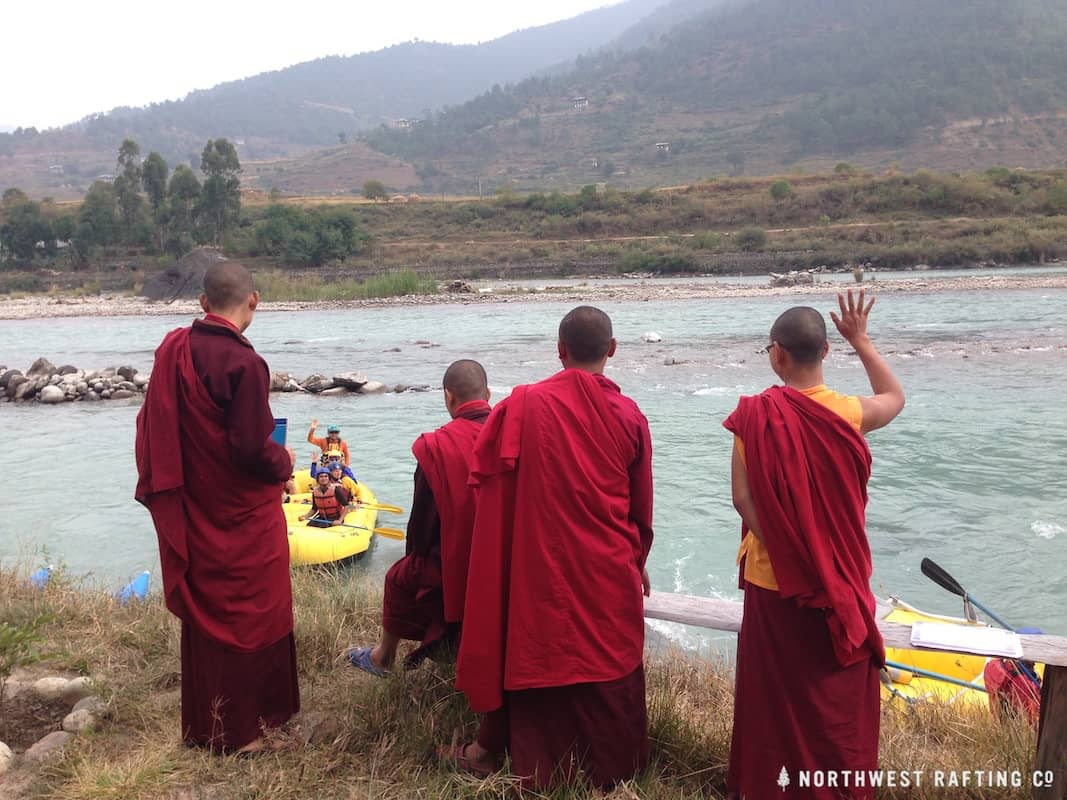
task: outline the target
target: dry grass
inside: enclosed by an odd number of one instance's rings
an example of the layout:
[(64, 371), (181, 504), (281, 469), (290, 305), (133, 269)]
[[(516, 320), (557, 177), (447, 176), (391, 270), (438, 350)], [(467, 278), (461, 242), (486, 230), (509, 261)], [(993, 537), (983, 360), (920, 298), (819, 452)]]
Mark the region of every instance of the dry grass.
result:
[[(0, 571), (0, 618), (19, 625), (48, 612), (54, 620), (43, 630), (46, 667), (92, 675), (114, 707), (113, 717), (97, 733), (77, 738), (61, 759), (33, 774), (22, 768), (0, 781), (0, 796), (73, 800), (230, 800), (320, 798), (509, 798), (519, 796), (513, 779), (503, 775), (482, 782), (451, 773), (434, 762), (434, 746), (474, 734), (476, 721), (452, 686), (451, 668), (432, 664), (385, 681), (348, 668), (340, 655), (349, 643), (374, 641), (380, 622), (381, 589), (356, 573), (298, 572), (293, 580), (304, 713), (321, 719), (316, 739), (305, 748), (246, 760), (213, 756), (183, 747), (178, 740), (179, 628), (156, 594), (146, 603), (122, 608), (107, 594), (58, 573), (42, 592), (27, 586), (26, 571)], [(614, 800), (675, 800), (722, 797), (731, 726), (732, 680), (727, 665), (668, 651), (649, 655), (647, 677), (653, 764), (643, 776), (608, 795)], [(884, 711), (881, 762), (886, 769), (933, 770), (1019, 769), (1029, 775), (1035, 734), (1024, 720), (995, 721), (987, 714), (966, 715), (950, 707), (922, 706)], [(880, 798), (1019, 797), (1019, 789), (962, 792), (925, 786), (920, 790), (882, 790)], [(560, 800), (596, 796), (583, 789), (561, 789), (543, 796)]]

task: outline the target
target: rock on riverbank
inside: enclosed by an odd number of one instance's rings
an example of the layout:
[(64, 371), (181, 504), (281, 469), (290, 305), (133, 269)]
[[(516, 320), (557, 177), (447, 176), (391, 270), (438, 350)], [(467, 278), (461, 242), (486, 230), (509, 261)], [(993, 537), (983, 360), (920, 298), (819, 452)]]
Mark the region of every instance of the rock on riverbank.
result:
[[(151, 378), (129, 366), (112, 367), (101, 370), (85, 371), (70, 365), (57, 367), (46, 358), (38, 358), (26, 372), (0, 366), (0, 402), (37, 402), (47, 404), (61, 404), (67, 402), (131, 399), (144, 396)], [(300, 392), (330, 396), (350, 394), (378, 394), (390, 392), (428, 391), (430, 386), (401, 384), (391, 387), (381, 382), (370, 380), (361, 372), (352, 371), (329, 376), (317, 373), (301, 379), (284, 372), (272, 372), (270, 386), (271, 392)]]
[(57, 367), (45, 358), (38, 358), (25, 373), (17, 369), (0, 368), (0, 402), (24, 402), (35, 401), (47, 404), (58, 404), (66, 402), (128, 399), (142, 395), (147, 389), (149, 378), (130, 366), (113, 367), (101, 370), (86, 371), (70, 365)]

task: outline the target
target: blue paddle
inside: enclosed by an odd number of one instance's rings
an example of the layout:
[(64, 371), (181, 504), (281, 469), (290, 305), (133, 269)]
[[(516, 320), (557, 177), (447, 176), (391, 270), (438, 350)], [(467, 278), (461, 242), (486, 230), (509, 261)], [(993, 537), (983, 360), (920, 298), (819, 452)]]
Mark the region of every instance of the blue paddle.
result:
[[(922, 573), (927, 577), (942, 587), (963, 599), (966, 616), (970, 621), (974, 621), (974, 616), (970, 606), (975, 606), (1001, 627), (1010, 631), (1016, 630), (1001, 619), (968, 593), (957, 580), (941, 567), (930, 559), (923, 558), (920, 565)], [(1035, 671), (1027, 663), (1020, 661), (1014, 661), (1023, 673), (1040, 688), (1041, 682)]]

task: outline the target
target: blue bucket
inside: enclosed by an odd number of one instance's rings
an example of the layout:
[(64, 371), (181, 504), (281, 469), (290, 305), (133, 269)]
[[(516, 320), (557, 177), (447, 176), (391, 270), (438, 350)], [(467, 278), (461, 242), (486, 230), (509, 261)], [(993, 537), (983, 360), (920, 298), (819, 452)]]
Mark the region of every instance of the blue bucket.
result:
[(280, 445), (285, 446), (287, 437), (287, 418), (274, 418), (275, 427), (271, 438)]

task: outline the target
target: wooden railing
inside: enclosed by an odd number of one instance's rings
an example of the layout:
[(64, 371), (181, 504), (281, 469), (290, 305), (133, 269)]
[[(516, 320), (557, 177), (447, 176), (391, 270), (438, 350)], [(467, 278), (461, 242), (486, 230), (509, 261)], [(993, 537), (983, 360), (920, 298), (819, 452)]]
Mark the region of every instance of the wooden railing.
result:
[[(1044, 635), (1020, 634), (1024, 659), (1045, 664), (1037, 748), (1034, 770), (1055, 772), (1055, 779), (1051, 785), (1033, 789), (1034, 800), (1067, 800), (1067, 637)], [(659, 592), (654, 592), (645, 601), (645, 617), (709, 629), (736, 632), (741, 629), (742, 603), (733, 601)], [(879, 628), (888, 647), (911, 649), (911, 626), (880, 620)], [(924, 648), (956, 652), (947, 648)]]

